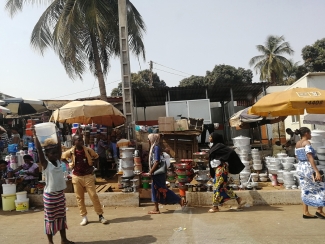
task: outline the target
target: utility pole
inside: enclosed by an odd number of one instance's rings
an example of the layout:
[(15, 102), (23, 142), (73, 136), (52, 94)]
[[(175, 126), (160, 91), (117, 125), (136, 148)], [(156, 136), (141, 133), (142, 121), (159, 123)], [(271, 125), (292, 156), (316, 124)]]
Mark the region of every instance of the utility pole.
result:
[(150, 80), (150, 88), (154, 87), (153, 86), (153, 75), (152, 71), (153, 67), (153, 62), (151, 61), (149, 62), (150, 68), (149, 78)]
[(126, 0), (118, 0), (119, 22), (120, 49), (121, 71), (122, 88), (123, 102), (123, 112), (126, 117), (125, 130), (127, 131), (128, 139), (131, 139), (130, 131), (132, 127), (132, 122), (134, 121), (133, 110), (132, 90), (131, 81), (130, 63), (129, 54), (128, 32), (127, 15), (127, 11)]

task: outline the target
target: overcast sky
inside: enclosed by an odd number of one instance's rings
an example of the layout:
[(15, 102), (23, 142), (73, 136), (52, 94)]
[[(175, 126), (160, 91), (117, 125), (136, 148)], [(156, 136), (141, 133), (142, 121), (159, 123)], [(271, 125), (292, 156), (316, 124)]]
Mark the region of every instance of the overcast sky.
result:
[[(206, 70), (212, 70), (216, 64), (227, 64), (237, 67), (250, 68), (248, 64), (250, 58), (259, 54), (256, 49), (256, 44), (263, 44), (268, 35), (284, 35), (291, 45), (295, 52), (292, 58), (302, 64), (301, 51), (304, 46), (313, 44), (317, 40), (325, 37), (323, 25), (325, 21), (325, 0), (231, 0), (227, 1), (221, 0), (133, 0), (132, 2), (142, 15), (147, 27), (147, 31), (144, 37), (147, 61), (140, 60), (140, 65), (136, 58), (131, 58), (131, 71), (136, 72), (149, 68), (148, 61), (153, 60), (155, 70), (168, 86), (178, 86), (180, 80), (190, 75), (205, 75)], [(28, 7), (11, 19), (1, 3), (0, 16), (0, 92), (17, 97), (45, 99), (72, 99), (99, 95), (97, 82), (93, 76), (88, 73), (84, 75), (83, 81), (69, 79), (57, 56), (50, 49), (42, 56), (31, 48), (30, 43), (31, 32), (36, 22), (45, 8), (44, 6)], [(108, 95), (117, 86), (121, 76), (119, 59), (112, 59), (110, 71), (106, 79)], [(258, 81), (258, 75), (254, 73), (254, 81)]]

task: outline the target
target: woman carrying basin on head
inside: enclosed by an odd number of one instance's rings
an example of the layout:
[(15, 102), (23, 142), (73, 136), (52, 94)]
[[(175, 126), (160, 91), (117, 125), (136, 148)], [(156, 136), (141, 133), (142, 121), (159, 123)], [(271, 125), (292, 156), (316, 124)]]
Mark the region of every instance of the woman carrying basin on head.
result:
[(241, 208), (246, 202), (235, 194), (229, 186), (229, 172), (233, 174), (238, 174), (245, 167), (242, 163), (235, 151), (225, 145), (222, 135), (221, 135), (216, 132), (214, 132), (210, 135), (209, 140), (212, 144), (212, 146), (209, 152), (209, 162), (210, 174), (213, 179), (214, 186), (213, 203), (213, 207), (207, 212), (212, 213), (220, 211), (218, 206), (231, 199), (236, 199), (238, 204), (238, 208)]
[[(309, 128), (305, 127), (301, 127), (299, 131), (300, 133), (301, 139), (296, 143), (295, 154), (299, 162), (297, 168), (297, 172), (299, 177), (301, 190), (301, 195), (303, 203), (303, 218), (307, 219), (318, 218), (325, 219), (325, 213), (323, 212), (323, 208), (325, 205), (325, 183), (321, 181), (322, 176), (321, 176), (320, 172), (316, 166), (314, 159), (316, 155), (314, 148), (311, 145), (309, 141), (311, 138), (311, 132)], [(309, 213), (308, 206), (318, 207), (315, 216)]]

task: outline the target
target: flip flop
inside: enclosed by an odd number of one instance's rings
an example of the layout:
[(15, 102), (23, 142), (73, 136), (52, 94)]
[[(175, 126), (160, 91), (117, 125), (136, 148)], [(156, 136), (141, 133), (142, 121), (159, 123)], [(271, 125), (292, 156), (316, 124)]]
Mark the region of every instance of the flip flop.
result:
[(160, 214), (160, 211), (156, 212), (158, 211), (149, 211), (148, 214)]
[(209, 208), (208, 213), (212, 213), (219, 212), (219, 209), (210, 209)]
[(238, 208), (242, 208), (246, 203), (246, 201), (244, 200), (240, 200), (242, 201), (238, 204)]

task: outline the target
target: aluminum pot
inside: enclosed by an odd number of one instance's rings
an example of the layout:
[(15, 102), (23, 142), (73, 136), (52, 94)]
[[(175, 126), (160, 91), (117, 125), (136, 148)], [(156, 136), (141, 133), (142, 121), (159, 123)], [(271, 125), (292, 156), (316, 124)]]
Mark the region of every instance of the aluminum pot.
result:
[(325, 154), (325, 146), (322, 146), (317, 148), (317, 153), (324, 154)]
[(133, 156), (134, 148), (121, 148), (119, 149), (120, 153), (120, 158), (133, 158)]

